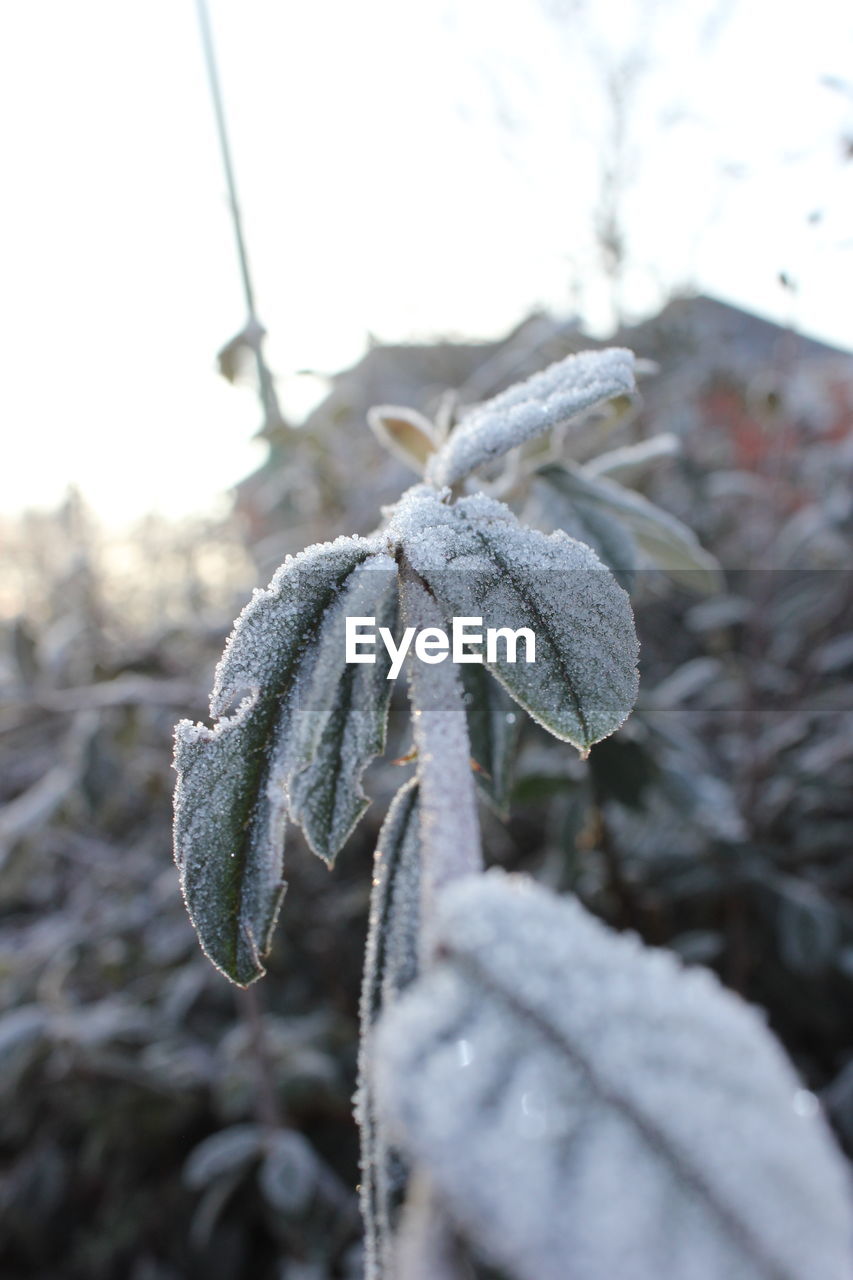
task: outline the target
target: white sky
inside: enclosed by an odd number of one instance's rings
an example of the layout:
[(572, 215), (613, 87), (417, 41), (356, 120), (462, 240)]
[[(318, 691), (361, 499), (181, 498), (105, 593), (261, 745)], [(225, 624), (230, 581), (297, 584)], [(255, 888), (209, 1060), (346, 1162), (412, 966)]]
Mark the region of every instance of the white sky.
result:
[[(631, 254), (624, 301), (636, 313), (654, 309), (664, 289), (687, 282), (846, 346), (853, 346), (853, 162), (841, 163), (841, 136), (853, 133), (853, 95), (822, 86), (825, 75), (853, 80), (853, 7), (845, 0), (811, 0), (808, 6), (759, 0), (550, 0), (551, 18), (541, 0), (210, 0), (260, 312), (285, 405), (298, 403), (302, 367), (331, 371), (359, 358), (369, 330), (387, 341), (442, 332), (489, 338), (509, 328), (535, 303), (581, 312), (600, 329), (608, 314), (592, 233), (609, 112), (596, 66), (616, 66), (625, 50), (641, 51), (646, 63), (628, 110), (631, 178), (623, 201)], [(262, 456), (251, 438), (261, 419), (253, 394), (224, 384), (214, 372), (215, 351), (244, 323), (244, 310), (193, 0), (32, 0), (0, 7), (0, 111), (3, 123), (3, 234), (0, 240), (3, 459), (0, 512), (53, 504), (74, 481), (106, 521), (118, 523), (152, 509), (174, 514), (205, 509)], [(778, 285), (780, 269), (798, 284), (794, 295)]]

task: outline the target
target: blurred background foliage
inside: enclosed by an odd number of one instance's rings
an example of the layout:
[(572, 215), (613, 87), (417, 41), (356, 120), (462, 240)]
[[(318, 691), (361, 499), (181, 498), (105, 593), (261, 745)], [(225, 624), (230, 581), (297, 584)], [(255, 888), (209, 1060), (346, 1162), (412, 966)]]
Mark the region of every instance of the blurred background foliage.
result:
[[(328, 396), (298, 429), (279, 419), (266, 423), (267, 462), (236, 489), (233, 512), (221, 521), (146, 521), (121, 543), (107, 539), (74, 493), (56, 513), (6, 521), (0, 687), (0, 1255), (6, 1280), (234, 1280), (356, 1280), (360, 1273), (357, 1134), (352, 1115), (359, 988), (373, 845), (385, 806), (404, 775), (403, 718), (393, 710), (388, 753), (368, 777), (375, 802), (330, 875), (291, 832), (286, 858), (289, 885), (267, 980), (238, 993), (202, 958), (184, 912), (171, 859), (171, 729), (177, 717), (204, 719), (214, 665), (232, 621), (251, 589), (304, 543), (373, 527), (379, 507), (413, 479), (366, 428), (371, 403), (405, 404), (434, 415), (480, 399), (590, 341), (575, 327), (535, 313), (501, 342), (374, 346), (360, 363), (332, 380)], [(617, 336), (648, 361), (640, 409), (581, 437), (575, 461), (612, 449), (609, 474), (683, 519), (724, 566), (724, 578), (678, 562), (661, 572), (653, 548), (631, 583), (642, 647), (641, 698), (628, 724), (584, 761), (526, 721), (509, 735), (518, 752), (510, 781), (502, 743), (484, 742), (484, 791), (507, 791), (509, 817), (483, 806), (487, 857), (580, 896), (600, 917), (712, 968), (738, 993), (762, 1006), (807, 1083), (823, 1100), (843, 1145), (853, 1154), (853, 575), (853, 358), (701, 296), (675, 300), (656, 318)], [(602, 532), (588, 501), (565, 501), (551, 522)], [(659, 447), (639, 447), (660, 431), (675, 437)], [(508, 486), (506, 501), (533, 500)]]

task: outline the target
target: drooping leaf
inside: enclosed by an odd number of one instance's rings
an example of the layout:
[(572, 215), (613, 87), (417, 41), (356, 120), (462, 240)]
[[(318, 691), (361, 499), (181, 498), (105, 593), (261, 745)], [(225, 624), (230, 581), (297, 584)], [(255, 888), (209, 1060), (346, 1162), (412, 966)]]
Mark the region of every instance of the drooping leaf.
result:
[(580, 415), (605, 404), (614, 397), (632, 394), (635, 388), (633, 354), (625, 349), (612, 348), (599, 351), (588, 351), (569, 356), (476, 407), (464, 416), (445, 443), (428, 464), (427, 478), (439, 486), (455, 484), (479, 466), (493, 461), (524, 442), (562, 425)]
[(509, 815), (509, 801), (513, 757), (521, 722), (521, 716), (511, 698), (481, 664), (461, 664), (459, 670), (463, 685), (472, 758), (475, 763), (475, 777), (478, 787), (500, 816), (506, 819)]
[(451, 505), (424, 485), (410, 490), (396, 507), (388, 532), (400, 541), (411, 564), (428, 584), (448, 621), (454, 617), (483, 617), (483, 628), (527, 628), (535, 634), (535, 662), (526, 662), (523, 638), (513, 663), (508, 660), (508, 646), (498, 640), (496, 660), (487, 664), (511, 695), (551, 732), (585, 750), (619, 726), (630, 712), (637, 693), (637, 642), (628, 598), (590, 548), (558, 532), (549, 536), (523, 527), (506, 506), (478, 494)]
[(542, 467), (537, 474), (574, 506), (578, 505), (587, 510), (597, 507), (612, 518), (616, 517), (633, 535), (639, 548), (651, 565), (668, 573), (672, 578), (693, 591), (712, 593), (723, 587), (722, 574), (717, 560), (703, 549), (694, 533), (676, 517), (658, 507), (636, 491), (581, 468), (567, 464)]
[(396, 406), (381, 405), (373, 407), (368, 411), (368, 422), (375, 435), (382, 445), (418, 474), (422, 475), (429, 459), (436, 450), (438, 441), (436, 428), (426, 417), (415, 410)]
[[(379, 539), (343, 538), (311, 548), (284, 563), (265, 591), (257, 591), (237, 621), (217, 670), (211, 702), (211, 715), (221, 717), (213, 729), (181, 721), (175, 733), (175, 854), (187, 907), (205, 953), (232, 980), (245, 985), (263, 973), (261, 958), (267, 952), (283, 892), (282, 857), (287, 808), (287, 785), (295, 763), (291, 750), (291, 728), (302, 697), (309, 696), (316, 652), (314, 647), (328, 609), (346, 609), (346, 584), (359, 567), (369, 560), (387, 570), (393, 567)], [(233, 715), (223, 714), (241, 694), (247, 694)]]
[(851, 1273), (853, 1229), (846, 1170), (811, 1095), (804, 1090), (760, 1016), (701, 970), (684, 970), (674, 957), (607, 929), (573, 900), (561, 899), (528, 881), (494, 872), (446, 888), (437, 925), (438, 959), (382, 1018), (374, 1057), (378, 1107), (407, 1156), (432, 1180), (447, 1211), (473, 1244), (514, 1280), (685, 1280), (842, 1280)]
[(417, 779), (412, 779), (399, 790), (382, 825), (376, 849), (361, 1004), (361, 1037), (357, 1110), (361, 1141), (361, 1206), (365, 1227), (366, 1273), (370, 1280), (393, 1276), (391, 1254), (394, 1219), (406, 1180), (406, 1170), (377, 1121), (368, 1065), (372, 1032), (380, 1015), (417, 976), (421, 880), (418, 790)]
[(331, 863), (370, 803), (361, 788), (361, 778), (370, 761), (384, 750), (388, 707), (393, 683), (387, 679), (391, 660), (384, 644), (375, 645), (375, 663), (346, 663), (345, 617), (375, 617), (375, 625), (396, 632), (397, 604), (396, 568), (388, 556), (371, 556), (352, 573), (336, 609), (328, 609), (314, 643), (310, 673), (300, 684), (299, 704), (293, 715), (288, 792), (290, 818), (301, 826), (313, 851)]

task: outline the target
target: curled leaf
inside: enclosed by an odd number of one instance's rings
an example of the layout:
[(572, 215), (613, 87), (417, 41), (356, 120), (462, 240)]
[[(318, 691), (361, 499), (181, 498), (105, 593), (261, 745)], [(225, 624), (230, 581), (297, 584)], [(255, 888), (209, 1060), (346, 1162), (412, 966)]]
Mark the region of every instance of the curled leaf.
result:
[(410, 408), (383, 405), (371, 408), (368, 412), (368, 422), (375, 435), (382, 445), (418, 474), (423, 474), (428, 461), (437, 448), (437, 433), (435, 427), (425, 416)]
[(465, 415), (427, 467), (427, 478), (437, 486), (453, 485), (477, 468), (506, 454), (510, 449), (568, 422), (582, 414), (604, 405), (613, 398), (633, 394), (635, 387), (633, 354), (621, 347), (571, 355), (476, 407)]

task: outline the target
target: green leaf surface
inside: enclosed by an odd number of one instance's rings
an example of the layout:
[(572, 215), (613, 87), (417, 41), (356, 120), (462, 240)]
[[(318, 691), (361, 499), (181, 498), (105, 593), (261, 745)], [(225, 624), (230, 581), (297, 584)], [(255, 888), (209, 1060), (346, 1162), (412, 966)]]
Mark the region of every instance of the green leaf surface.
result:
[(526, 663), (521, 642), (517, 662), (509, 662), (506, 646), (500, 641), (496, 659), (487, 665), (516, 701), (553, 734), (578, 746), (582, 753), (625, 721), (636, 699), (638, 646), (628, 597), (590, 549), (560, 532), (548, 536), (522, 526), (506, 506), (478, 494), (451, 505), (435, 491), (421, 485), (409, 491), (396, 509), (388, 533), (402, 543), (410, 563), (431, 589), (448, 622), (454, 617), (482, 617), (484, 628), (529, 628), (536, 637), (536, 660)]

